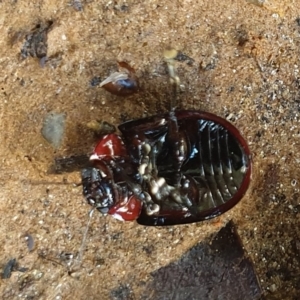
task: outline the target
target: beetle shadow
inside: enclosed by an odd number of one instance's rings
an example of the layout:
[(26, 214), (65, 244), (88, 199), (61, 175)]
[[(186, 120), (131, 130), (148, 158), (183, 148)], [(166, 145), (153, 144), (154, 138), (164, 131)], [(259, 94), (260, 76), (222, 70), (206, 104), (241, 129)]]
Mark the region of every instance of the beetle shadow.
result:
[(230, 220), (213, 238), (209, 238), (193, 247), (185, 253), (176, 261), (151, 273), (152, 278), (147, 282), (132, 283), (137, 284), (144, 292), (139, 297), (139, 299), (163, 299), (167, 300), (176, 299), (247, 299), (251, 300), (260, 299), (262, 293), (252, 262), (245, 252), (234, 223)]

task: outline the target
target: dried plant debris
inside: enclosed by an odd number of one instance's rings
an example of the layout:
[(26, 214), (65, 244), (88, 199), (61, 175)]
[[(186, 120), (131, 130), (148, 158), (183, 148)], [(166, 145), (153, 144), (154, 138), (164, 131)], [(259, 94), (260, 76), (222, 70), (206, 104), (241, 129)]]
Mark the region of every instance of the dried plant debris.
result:
[(17, 264), (16, 259), (10, 259), (6, 265), (5, 266), (3, 270), (2, 277), (3, 279), (7, 279), (11, 277), (11, 274), (13, 270), (16, 265)]
[(21, 56), (24, 60), (27, 56), (36, 57), (40, 59), (41, 66), (44, 66), (47, 56), (47, 47), (48, 49), (47, 40), (47, 35), (53, 24), (53, 21), (48, 21), (48, 22), (37, 24), (34, 29), (32, 29), (29, 33), (25, 35), (25, 41), (21, 50)]
[(183, 53), (179, 51), (177, 54), (177, 57), (176, 55), (175, 60), (180, 61), (186, 61), (188, 65), (192, 65), (195, 61), (194, 59)]
[(45, 118), (41, 132), (42, 136), (56, 149), (60, 147), (62, 140), (64, 132), (65, 126), (65, 114), (61, 113), (50, 112)]
[(11, 277), (11, 273), (14, 271), (24, 272), (28, 271), (28, 268), (23, 267), (19, 267), (19, 265), (16, 259), (14, 258), (8, 261), (4, 267), (1, 276), (2, 279), (7, 279)]
[(261, 291), (252, 263), (245, 253), (233, 222), (229, 222), (225, 227), (221, 229), (213, 239), (198, 244), (192, 248), (177, 261), (170, 264), (152, 273), (153, 280), (149, 282), (146, 289), (147, 293), (152, 292), (151, 299), (220, 299), (260, 299)]
[(83, 155), (76, 155), (68, 157), (59, 158), (55, 158), (55, 161), (53, 167), (52, 165), (49, 171), (47, 171), (51, 174), (54, 173), (58, 174), (78, 171), (90, 165), (89, 157), (90, 156), (85, 154)]

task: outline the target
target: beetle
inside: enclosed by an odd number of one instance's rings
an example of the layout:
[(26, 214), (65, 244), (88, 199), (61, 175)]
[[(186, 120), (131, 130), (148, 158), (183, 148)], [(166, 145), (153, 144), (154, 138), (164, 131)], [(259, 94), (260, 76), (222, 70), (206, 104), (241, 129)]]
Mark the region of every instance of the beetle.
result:
[[(214, 114), (202, 111), (190, 110), (177, 110), (173, 107), (169, 112), (126, 122), (118, 126), (121, 135), (113, 133), (103, 136), (96, 146), (90, 158), (92, 166), (83, 169), (81, 173), (83, 189), (83, 194), (89, 204), (103, 214), (108, 214), (120, 220), (127, 221), (137, 220), (140, 225), (159, 226), (191, 223), (213, 218), (229, 210), (240, 201), (246, 192), (250, 183), (251, 175), (251, 157), (248, 145), (236, 127), (226, 120)], [(179, 80), (175, 73), (173, 65), (173, 56), (167, 60), (172, 84), (174, 88), (178, 87)]]

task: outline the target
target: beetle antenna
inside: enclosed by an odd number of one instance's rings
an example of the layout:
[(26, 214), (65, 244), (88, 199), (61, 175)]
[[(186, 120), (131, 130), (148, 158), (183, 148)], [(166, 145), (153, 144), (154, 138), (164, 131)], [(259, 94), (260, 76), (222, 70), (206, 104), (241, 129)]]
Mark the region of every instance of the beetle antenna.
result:
[(171, 48), (164, 51), (163, 55), (165, 60), (167, 64), (170, 80), (170, 81), (172, 88), (172, 95), (170, 103), (170, 110), (173, 111), (175, 110), (178, 104), (178, 98), (180, 83), (180, 79), (176, 72), (175, 67), (175, 60), (178, 54), (177, 50)]
[(81, 263), (85, 246), (86, 245), (86, 241), (92, 217), (95, 210), (95, 208), (94, 208), (90, 210), (88, 220), (85, 231), (83, 235), (81, 246), (80, 246), (78, 255), (77, 260), (80, 264)]
[[(81, 186), (82, 184), (82, 182), (78, 183), (80, 182), (58, 182), (42, 181), (30, 181), (30, 184), (35, 185), (72, 185), (76, 187)], [(28, 181), (24, 181), (22, 182), (26, 182)]]
[(87, 236), (93, 214), (96, 208), (92, 208), (94, 209), (91, 209), (88, 215), (88, 220), (83, 236), (80, 248), (79, 249), (77, 257), (72, 267), (73, 270), (80, 266), (82, 262), (83, 254), (85, 249)]

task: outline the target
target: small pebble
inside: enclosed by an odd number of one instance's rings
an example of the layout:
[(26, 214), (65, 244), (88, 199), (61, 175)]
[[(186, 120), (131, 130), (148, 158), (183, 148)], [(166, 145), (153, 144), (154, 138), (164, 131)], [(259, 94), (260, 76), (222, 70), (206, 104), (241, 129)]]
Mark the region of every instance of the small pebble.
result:
[(27, 246), (29, 251), (32, 251), (34, 248), (34, 242), (33, 238), (30, 234), (26, 234), (25, 237), (25, 238), (27, 242)]
[(65, 126), (65, 114), (61, 113), (50, 112), (45, 118), (41, 132), (44, 138), (56, 149), (60, 147), (62, 140), (64, 132)]

